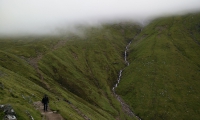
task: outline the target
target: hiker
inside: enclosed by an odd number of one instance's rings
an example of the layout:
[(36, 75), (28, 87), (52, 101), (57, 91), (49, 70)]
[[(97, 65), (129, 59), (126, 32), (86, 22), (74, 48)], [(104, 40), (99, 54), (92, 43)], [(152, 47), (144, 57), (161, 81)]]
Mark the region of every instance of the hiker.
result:
[(44, 112), (47, 111), (47, 107), (48, 107), (49, 100), (47, 95), (43, 95), (45, 96), (43, 97), (42, 102), (44, 106)]

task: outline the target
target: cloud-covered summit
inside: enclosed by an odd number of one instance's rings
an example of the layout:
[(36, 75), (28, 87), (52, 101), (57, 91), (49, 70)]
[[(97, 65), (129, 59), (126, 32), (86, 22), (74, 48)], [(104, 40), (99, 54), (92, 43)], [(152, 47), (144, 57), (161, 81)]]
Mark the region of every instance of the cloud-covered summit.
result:
[(90, 25), (95, 25), (108, 22), (113, 22), (120, 21), (129, 20), (142, 23), (144, 21), (161, 16), (170, 15), (183, 14), (191, 12), (195, 12), (200, 10), (200, 0), (86, 0), (82, 1), (78, 0), (0, 0), (0, 36), (5, 35), (12, 35), (35, 34), (45, 34), (54, 32), (58, 29), (63, 28), (72, 28), (75, 24)]

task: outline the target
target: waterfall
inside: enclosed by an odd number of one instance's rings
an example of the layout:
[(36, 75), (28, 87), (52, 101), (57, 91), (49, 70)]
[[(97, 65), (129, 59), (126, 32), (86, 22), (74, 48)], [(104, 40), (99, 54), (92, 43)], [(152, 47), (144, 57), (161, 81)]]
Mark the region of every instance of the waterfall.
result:
[(115, 87), (116, 89), (121, 79), (122, 73), (124, 69), (128, 66), (129, 66), (129, 62), (127, 60), (127, 52), (129, 47), (131, 43), (131, 40), (125, 48), (124, 55), (124, 59), (126, 66), (126, 67), (120, 70), (119, 73), (117, 81), (118, 82), (114, 85), (113, 90), (114, 94), (115, 92)]
[(115, 93), (115, 90), (120, 82), (123, 70), (127, 67), (129, 66), (129, 62), (127, 60), (127, 55), (128, 49), (131, 43), (131, 40), (125, 48), (124, 55), (124, 59), (126, 66), (126, 67), (120, 70), (118, 76), (117, 82), (112, 89), (113, 93), (117, 99), (121, 104), (124, 111), (128, 113), (130, 116), (134, 116), (139, 120), (141, 120), (141, 118), (140, 118), (134, 114), (126, 103), (124, 102), (123, 101), (121, 97)]

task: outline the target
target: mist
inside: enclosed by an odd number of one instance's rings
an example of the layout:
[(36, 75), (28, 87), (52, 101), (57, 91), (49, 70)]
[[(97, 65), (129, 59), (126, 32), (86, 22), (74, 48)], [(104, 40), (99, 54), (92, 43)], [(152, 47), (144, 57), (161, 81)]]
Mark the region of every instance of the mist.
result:
[(101, 24), (118, 22), (129, 21), (139, 23), (142, 25), (146, 25), (149, 21), (159, 17), (174, 15), (181, 15), (200, 11), (200, 0), (86, 0), (82, 1), (78, 0), (0, 0), (0, 36), (9, 36), (32, 35), (36, 35), (57, 34), (61, 30), (76, 31), (74, 27), (79, 25), (90, 26), (100, 26)]

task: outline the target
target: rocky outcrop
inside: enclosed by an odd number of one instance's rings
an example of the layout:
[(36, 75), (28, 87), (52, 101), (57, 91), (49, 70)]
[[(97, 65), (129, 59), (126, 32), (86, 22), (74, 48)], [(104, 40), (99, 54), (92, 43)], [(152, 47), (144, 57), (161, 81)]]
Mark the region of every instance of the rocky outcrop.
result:
[(16, 115), (14, 111), (14, 110), (11, 105), (7, 104), (9, 105), (0, 105), (0, 108), (3, 113), (4, 111), (5, 116), (4, 116), (3, 120), (17, 120)]

